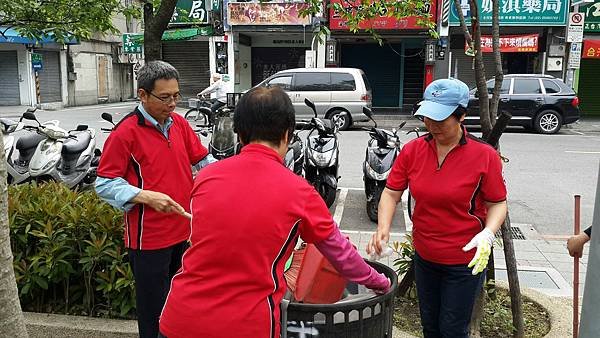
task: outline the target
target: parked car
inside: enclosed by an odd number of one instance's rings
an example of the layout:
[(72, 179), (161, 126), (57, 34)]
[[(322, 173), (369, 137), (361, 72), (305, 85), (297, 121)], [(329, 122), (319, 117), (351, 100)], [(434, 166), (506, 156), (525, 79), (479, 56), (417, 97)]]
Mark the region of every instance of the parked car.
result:
[[(500, 92), (499, 111), (506, 111), (513, 114), (509, 126), (522, 126), (528, 129), (532, 129), (539, 133), (546, 134), (553, 134), (558, 132), (563, 125), (576, 122), (580, 117), (579, 100), (574, 91), (561, 80), (548, 75), (532, 74), (511, 74), (505, 75)], [(479, 125), (479, 101), (476, 88), (471, 90), (471, 95), (465, 125)], [(488, 93), (492, 94), (494, 85), (494, 78), (487, 82)]]
[(330, 118), (338, 114), (337, 123), (340, 130), (347, 130), (354, 122), (370, 120), (363, 113), (363, 107), (372, 107), (372, 94), (371, 87), (363, 71), (355, 68), (298, 68), (278, 72), (256, 86), (278, 86), (285, 90), (291, 98), (297, 115), (310, 115), (314, 113), (305, 105), (304, 100), (309, 99), (315, 104), (319, 117)]

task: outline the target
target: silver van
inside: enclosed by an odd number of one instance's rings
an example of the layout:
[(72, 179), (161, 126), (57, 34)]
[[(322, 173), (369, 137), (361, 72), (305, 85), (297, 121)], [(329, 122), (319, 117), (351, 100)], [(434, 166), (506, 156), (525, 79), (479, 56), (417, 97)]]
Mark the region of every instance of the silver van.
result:
[(329, 119), (339, 114), (338, 125), (340, 130), (347, 130), (354, 122), (370, 120), (363, 113), (363, 107), (372, 107), (372, 94), (371, 87), (363, 71), (355, 68), (298, 68), (278, 72), (256, 86), (279, 86), (287, 92), (291, 99), (297, 116), (312, 115), (312, 111), (304, 103), (305, 97), (315, 103), (319, 115)]

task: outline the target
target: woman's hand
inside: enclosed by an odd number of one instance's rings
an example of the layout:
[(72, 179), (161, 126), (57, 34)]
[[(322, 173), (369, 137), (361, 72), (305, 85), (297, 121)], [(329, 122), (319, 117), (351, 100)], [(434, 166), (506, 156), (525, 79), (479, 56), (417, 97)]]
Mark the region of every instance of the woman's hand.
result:
[(398, 191), (384, 188), (381, 195), (378, 210), (378, 226), (377, 230), (373, 235), (366, 248), (367, 254), (371, 255), (374, 253), (380, 256), (385, 246), (389, 241), (391, 224), (397, 205), (401, 200), (403, 191)]

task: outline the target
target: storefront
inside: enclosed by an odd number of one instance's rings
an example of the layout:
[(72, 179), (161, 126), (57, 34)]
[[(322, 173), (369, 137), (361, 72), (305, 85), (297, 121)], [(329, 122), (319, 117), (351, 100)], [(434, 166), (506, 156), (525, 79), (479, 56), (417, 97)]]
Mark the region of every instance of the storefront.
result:
[(580, 8), (580, 12), (585, 13), (584, 26), (584, 39), (582, 49), (582, 56), (577, 78), (578, 78), (576, 87), (578, 96), (580, 100), (580, 108), (584, 117), (589, 116), (600, 117), (600, 86), (600, 82), (598, 78), (600, 74), (600, 1), (597, 1), (593, 4), (587, 5), (584, 7)]
[[(564, 36), (569, 2), (564, 1), (526, 2), (507, 1), (500, 9), (500, 24), (501, 28), (500, 47), (502, 54), (502, 66), (504, 74), (523, 74), (540, 73), (562, 78), (565, 58), (565, 42), (560, 36)], [(450, 30), (450, 51), (447, 62), (450, 76), (456, 77), (464, 81), (471, 87), (475, 86), (474, 58), (465, 53), (468, 48), (460, 24), (455, 6), (451, 5), (449, 18)], [(487, 79), (492, 78), (495, 72), (495, 68), (492, 50), (491, 28), (492, 16), (492, 2), (478, 0), (481, 13), (480, 18), (482, 38), (482, 48)], [(470, 26), (470, 12), (467, 0), (461, 0), (461, 8)]]
[[(416, 18), (412, 17), (400, 19), (389, 17), (384, 12), (379, 18), (361, 23), (360, 29), (372, 27), (383, 37), (383, 45), (378, 44), (369, 34), (362, 33), (357, 35), (350, 32), (345, 22), (332, 7), (330, 11), (329, 25), (331, 36), (339, 53), (336, 63), (330, 66), (358, 68), (364, 71), (372, 87), (374, 107), (392, 113), (410, 110), (413, 104), (421, 99), (425, 78), (425, 55), (426, 31), (418, 25)], [(436, 18), (436, 8), (434, 0), (428, 8), (429, 13)], [(333, 0), (332, 3), (339, 3), (346, 7), (351, 3), (339, 0)]]
[[(312, 51), (318, 49), (318, 42), (313, 39), (311, 24), (311, 17), (300, 17), (300, 12), (306, 4), (297, 2), (278, 3), (274, 2), (263, 3), (237, 2), (228, 2), (227, 7), (227, 18), (225, 25), (229, 43), (233, 45), (226, 57), (231, 58), (233, 66), (226, 71), (234, 81), (235, 91), (242, 91), (248, 89), (281, 70), (317, 66), (316, 53)], [(213, 50), (217, 51), (218, 45)]]

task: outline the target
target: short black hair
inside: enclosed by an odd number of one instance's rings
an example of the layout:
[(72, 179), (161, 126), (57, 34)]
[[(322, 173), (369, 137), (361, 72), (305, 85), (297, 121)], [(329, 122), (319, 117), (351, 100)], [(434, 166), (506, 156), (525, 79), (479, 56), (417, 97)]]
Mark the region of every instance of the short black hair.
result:
[(244, 145), (256, 141), (265, 141), (275, 145), (279, 145), (282, 139), (287, 134), (289, 138), (295, 129), (295, 112), (291, 101), (287, 93), (277, 86), (269, 88), (263, 87), (258, 87), (250, 90), (244, 94), (236, 104), (234, 115), (234, 127)]
[(459, 121), (462, 116), (467, 114), (467, 109), (464, 107), (460, 105), (454, 110), (454, 111), (451, 115), (455, 117), (456, 117)]
[(148, 62), (139, 70), (137, 82), (138, 84), (138, 88), (143, 89), (147, 92), (151, 92), (154, 88), (155, 82), (161, 79), (169, 80), (174, 79), (179, 81), (179, 74), (177, 70), (170, 64), (166, 62), (157, 60)]

